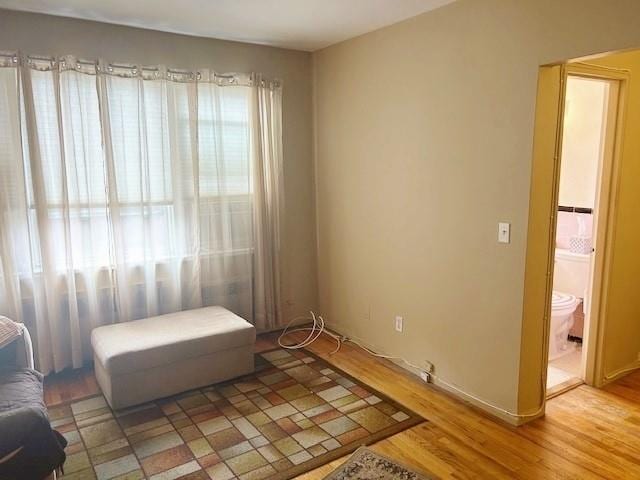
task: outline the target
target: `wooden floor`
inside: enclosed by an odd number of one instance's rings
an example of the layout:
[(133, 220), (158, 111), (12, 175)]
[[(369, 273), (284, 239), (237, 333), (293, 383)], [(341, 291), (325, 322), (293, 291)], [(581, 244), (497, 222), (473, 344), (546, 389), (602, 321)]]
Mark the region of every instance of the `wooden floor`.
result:
[[(379, 390), (422, 415), (429, 421), (373, 445), (375, 450), (441, 478), (521, 479), (636, 479), (640, 478), (640, 373), (632, 374), (600, 390), (583, 385), (549, 401), (546, 416), (517, 429), (492, 420), (478, 411), (431, 387), (423, 384), (386, 361), (376, 359), (356, 347), (346, 344), (336, 355), (328, 355), (335, 345), (330, 339), (323, 338), (311, 345), (310, 350), (362, 381)], [(99, 391), (91, 370), (87, 369), (49, 377), (45, 383), (45, 397), (49, 405), (93, 394)], [(303, 479), (321, 479), (345, 460), (340, 459), (299, 477)], [(258, 339), (257, 350), (274, 348), (273, 336), (263, 336)]]

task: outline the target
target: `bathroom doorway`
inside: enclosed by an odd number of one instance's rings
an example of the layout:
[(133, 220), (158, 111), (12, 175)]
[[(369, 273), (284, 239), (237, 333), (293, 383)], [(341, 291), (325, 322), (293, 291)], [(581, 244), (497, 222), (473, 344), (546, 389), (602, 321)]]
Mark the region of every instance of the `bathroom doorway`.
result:
[(611, 184), (617, 133), (621, 118), (619, 114), (622, 79), (619, 73), (588, 65), (565, 65), (559, 138), (556, 205), (553, 245), (553, 263), (550, 296), (550, 315), (548, 333), (548, 357), (546, 381), (546, 394), (548, 398), (562, 393), (584, 382), (587, 378), (591, 350), (597, 337), (598, 313), (602, 281), (607, 230), (606, 221), (610, 214)]
[[(640, 224), (637, 207), (640, 203), (640, 161), (640, 136), (636, 134), (640, 126), (640, 84), (636, 81), (640, 76), (640, 49), (606, 53), (567, 62), (540, 66), (536, 99), (526, 250), (519, 389), (519, 408), (535, 417), (544, 413), (546, 399), (571, 387), (571, 382), (581, 382), (598, 388), (640, 368), (640, 298), (637, 293), (637, 279), (640, 275), (640, 257), (637, 253)], [(565, 248), (572, 237), (587, 237), (590, 230), (593, 251), (589, 260), (589, 277), (586, 291), (583, 295), (584, 321), (578, 374), (573, 373), (566, 381), (547, 388), (552, 324), (551, 313), (556, 272), (568, 258), (556, 261), (558, 235), (562, 236), (562, 224), (558, 226), (559, 206), (576, 207), (573, 200), (560, 201), (561, 170), (566, 159), (563, 155), (565, 117), (572, 115), (570, 105), (565, 116), (567, 87), (571, 78), (605, 81), (608, 90), (606, 108), (596, 109), (603, 120), (594, 204), (591, 214), (592, 227), (569, 216), (571, 232), (565, 235)], [(580, 321), (574, 318), (572, 324), (564, 324), (564, 330), (568, 330), (566, 342), (573, 341), (577, 351), (578, 339), (569, 333)], [(565, 340), (556, 318), (554, 331), (561, 334), (560, 345)], [(588, 239), (574, 238), (574, 250), (582, 247), (577, 243)], [(563, 304), (556, 299), (556, 314)], [(569, 213), (585, 213), (574, 208)], [(571, 312), (571, 301), (566, 308)], [(583, 148), (588, 142), (578, 145)]]

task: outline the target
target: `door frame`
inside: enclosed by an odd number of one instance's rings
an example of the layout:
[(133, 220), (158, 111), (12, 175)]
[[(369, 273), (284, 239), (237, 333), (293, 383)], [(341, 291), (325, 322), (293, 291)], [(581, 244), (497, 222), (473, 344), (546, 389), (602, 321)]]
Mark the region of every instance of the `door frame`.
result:
[[(546, 385), (557, 216), (566, 86), (568, 75), (610, 80), (618, 86), (615, 119), (607, 122), (607, 129), (615, 127), (615, 133), (609, 132), (606, 137), (613, 140), (613, 144), (605, 147), (606, 153), (599, 178), (599, 191), (596, 210), (598, 214), (594, 243), (599, 254), (595, 255), (592, 274), (593, 283), (589, 322), (584, 373), (584, 380), (588, 385), (601, 386), (605, 381), (603, 370), (603, 339), (606, 323), (606, 309), (615, 222), (626, 102), (629, 82), (629, 71), (585, 63), (567, 63), (542, 66), (539, 70), (529, 208), (529, 217), (525, 265), (520, 384), (518, 403), (519, 411), (531, 411), (542, 407), (546, 401)], [(599, 212), (601, 203), (607, 205), (606, 212)]]
[(581, 371), (583, 380), (589, 385), (600, 387), (605, 381), (605, 374), (603, 366), (604, 338), (608, 289), (615, 236), (616, 200), (620, 180), (619, 176), (623, 141), (625, 108), (629, 77), (629, 72), (612, 68), (582, 63), (567, 65), (565, 69), (566, 77), (573, 76), (611, 81), (606, 116), (607, 116), (602, 158), (599, 167), (594, 208), (594, 253), (590, 269), (590, 276), (588, 285), (590, 298), (588, 311), (585, 316), (585, 336), (583, 342), (584, 352), (582, 358)]

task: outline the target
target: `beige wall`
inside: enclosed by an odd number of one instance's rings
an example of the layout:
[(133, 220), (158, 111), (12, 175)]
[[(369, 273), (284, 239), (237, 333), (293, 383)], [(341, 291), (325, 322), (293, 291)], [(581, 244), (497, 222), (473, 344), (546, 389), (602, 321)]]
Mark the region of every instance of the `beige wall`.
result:
[[(448, 6), (314, 53), (314, 86), (319, 285), (320, 310), (332, 325), (390, 354), (402, 356), (414, 362), (433, 361), (437, 375), (464, 390), (509, 411), (531, 411), (539, 400), (540, 382), (532, 368), (520, 376), (523, 290), (536, 84), (539, 65), (600, 52), (640, 46), (640, 3), (634, 0), (616, 0), (615, 5), (605, 0), (460, 0)], [(512, 222), (511, 245), (496, 243), (498, 221)], [(394, 332), (393, 316), (405, 316), (405, 333)]]
[(562, 155), (559, 190), (559, 205), (577, 207), (594, 208), (596, 187), (598, 180), (598, 168), (600, 164), (602, 142), (604, 133), (608, 87), (607, 82), (570, 76), (567, 81), (563, 132)]
[(31, 54), (54, 55), (70, 54), (89, 59), (100, 57), (116, 62), (146, 64), (163, 64), (178, 68), (212, 68), (220, 72), (260, 72), (271, 78), (280, 78), (283, 82), (283, 138), (285, 198), (286, 204), (282, 266), (284, 311), (287, 318), (303, 313), (316, 306), (317, 301), (312, 146), (312, 74), (312, 63), (310, 53), (225, 41), (187, 36), (52, 16), (0, 10), (0, 50), (19, 50)]

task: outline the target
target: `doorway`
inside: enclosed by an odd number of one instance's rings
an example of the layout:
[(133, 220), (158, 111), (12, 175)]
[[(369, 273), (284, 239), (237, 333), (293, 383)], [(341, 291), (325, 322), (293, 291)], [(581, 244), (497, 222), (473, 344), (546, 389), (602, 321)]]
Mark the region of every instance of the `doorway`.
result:
[(565, 67), (563, 105), (561, 112), (561, 132), (559, 144), (559, 174), (557, 180), (555, 235), (553, 246), (553, 271), (551, 290), (546, 386), (547, 398), (557, 395), (585, 382), (589, 346), (587, 340), (590, 335), (594, 316), (593, 305), (599, 305), (599, 289), (593, 287), (601, 284), (601, 269), (594, 268), (603, 261), (600, 257), (603, 240), (597, 238), (597, 223), (609, 209), (608, 187), (610, 183), (620, 98), (620, 79), (609, 76), (600, 68), (596, 75), (588, 65), (569, 65)]
[[(553, 396), (581, 383), (598, 386), (603, 384), (603, 338), (608, 317), (604, 310), (611, 306), (606, 302), (612, 262), (616, 211), (620, 166), (629, 77), (629, 71), (610, 67), (583, 63), (542, 66), (539, 75), (531, 185), (527, 250), (525, 270), (525, 292), (523, 322), (524, 369), (538, 372), (542, 406), (548, 394)], [(563, 147), (567, 147), (565, 159), (570, 166), (571, 109), (567, 88), (570, 83), (589, 86), (600, 93), (600, 101), (588, 101), (582, 108), (588, 113), (581, 112), (573, 101), (573, 118), (578, 124), (585, 123), (583, 117), (591, 112), (590, 130), (596, 132), (590, 142), (578, 142), (584, 157), (585, 145), (590, 145), (591, 158), (596, 158), (597, 167), (592, 162), (588, 175), (582, 172), (583, 184), (591, 184), (595, 191), (575, 198), (593, 198), (593, 207), (579, 205), (584, 200), (568, 200), (563, 188), (563, 206), (560, 196)], [(588, 256), (581, 269), (588, 271), (588, 279), (578, 286), (560, 287), (576, 293), (554, 298), (554, 285), (557, 254), (571, 253), (571, 237), (575, 237), (573, 250)], [(565, 378), (547, 388), (550, 358), (560, 350), (572, 350), (577, 360)], [(564, 213), (570, 213), (572, 231), (562, 230), (558, 233), (558, 220), (565, 221)], [(564, 231), (565, 248), (555, 249)], [(592, 216), (588, 219), (577, 220), (575, 213)], [(575, 312), (583, 312), (583, 319), (572, 318)], [(559, 319), (557, 313), (564, 308), (565, 319)], [(582, 332), (572, 336), (574, 326)], [(524, 384), (534, 392), (534, 383)], [(552, 334), (557, 343), (551, 345)], [(589, 258), (589, 242), (592, 250)], [(552, 322), (552, 313), (557, 314)], [(534, 362), (539, 362), (539, 371)], [(567, 134), (565, 146), (565, 126)]]
[(640, 277), (640, 256), (637, 252), (640, 235), (640, 219), (637, 209), (640, 204), (640, 136), (636, 134), (640, 126), (640, 84), (630, 79), (640, 76), (640, 48), (623, 52), (605, 53), (563, 63), (542, 66), (539, 70), (536, 100), (526, 248), (519, 387), (519, 411), (531, 412), (529, 419), (544, 413), (547, 391), (552, 302), (555, 277), (558, 210), (561, 205), (559, 195), (564, 131), (566, 86), (570, 76), (609, 81), (608, 113), (604, 143), (593, 217), (592, 239), (594, 252), (590, 262), (590, 276), (583, 330), (580, 379), (587, 384), (598, 388), (640, 368), (640, 299), (636, 280)]

